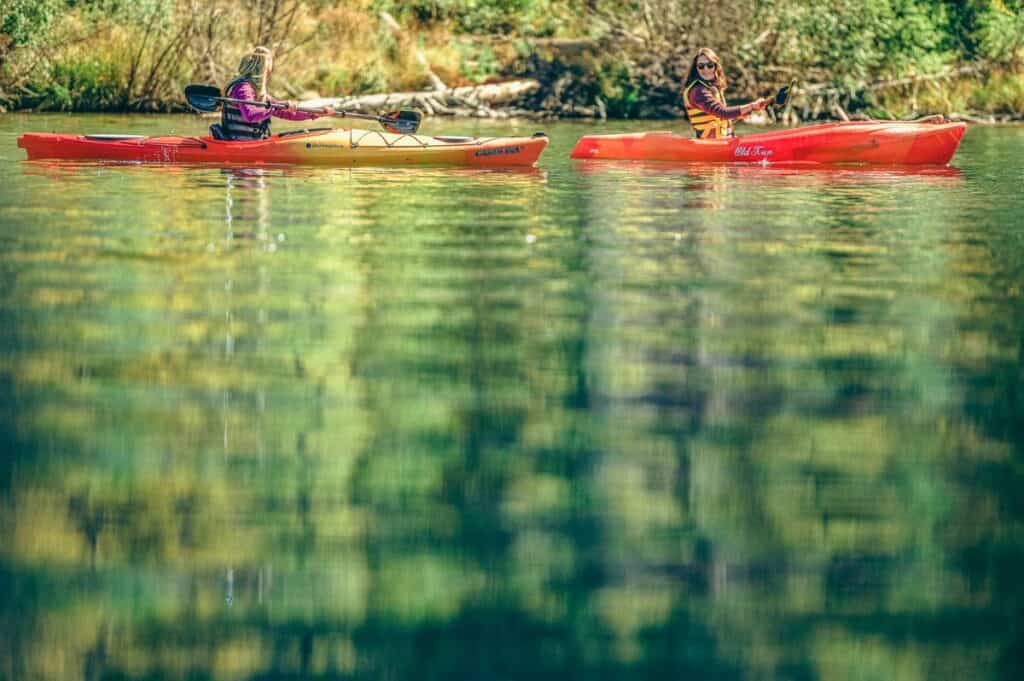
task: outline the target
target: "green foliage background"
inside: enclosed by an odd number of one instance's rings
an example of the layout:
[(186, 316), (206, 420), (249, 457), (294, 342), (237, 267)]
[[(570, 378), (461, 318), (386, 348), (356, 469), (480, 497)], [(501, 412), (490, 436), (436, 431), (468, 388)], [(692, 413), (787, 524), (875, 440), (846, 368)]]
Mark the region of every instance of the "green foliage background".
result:
[[(426, 51), (432, 67), (451, 86), (499, 78), (536, 77), (546, 86), (529, 106), (555, 111), (578, 105), (604, 104), (611, 115), (630, 116), (670, 112), (677, 104), (679, 87), (694, 48), (709, 44), (725, 58), (735, 98), (751, 98), (792, 79), (808, 84), (829, 84), (848, 93), (847, 104), (856, 108), (880, 104), (856, 95), (867, 82), (938, 74), (966, 64), (976, 65), (984, 76), (941, 83), (945, 92), (924, 100), (935, 111), (969, 105), (1006, 113), (1019, 113), (1013, 85), (1024, 69), (1024, 0), (763, 0), (723, 0), (712, 5), (695, 0), (645, 0), (625, 3), (607, 0), (286, 0), (279, 2), (224, 0), (3, 0), (0, 21), (0, 106), (66, 110), (155, 110), (181, 108), (181, 87), (189, 82), (225, 81), (241, 53), (252, 44), (269, 44), (279, 52), (278, 80), (288, 97), (314, 91), (325, 96), (426, 87), (426, 72), (412, 56), (413, 43)], [(393, 14), (407, 35), (398, 39), (381, 26), (380, 12)], [(901, 110), (908, 92), (896, 90), (884, 105)], [(559, 41), (586, 45), (582, 50), (558, 49)]]

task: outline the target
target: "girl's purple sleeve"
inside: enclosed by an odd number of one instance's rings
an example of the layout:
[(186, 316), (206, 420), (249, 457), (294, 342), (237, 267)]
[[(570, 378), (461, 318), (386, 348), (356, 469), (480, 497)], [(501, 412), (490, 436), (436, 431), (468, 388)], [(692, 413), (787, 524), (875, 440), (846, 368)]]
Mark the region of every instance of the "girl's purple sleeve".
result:
[(739, 105), (727, 107), (722, 105), (713, 95), (708, 88), (698, 84), (689, 93), (690, 104), (706, 113), (710, 114), (722, 119), (730, 120), (734, 120), (742, 117), (742, 107)]
[[(239, 104), (238, 106), (244, 119), (250, 123), (259, 123), (273, 116), (278, 118), (295, 121), (316, 119), (319, 114), (296, 111), (292, 112), (281, 109), (274, 109), (244, 104)], [(258, 100), (257, 93), (249, 82), (241, 82), (234, 86), (228, 96), (234, 99)], [(270, 98), (270, 102), (280, 104), (287, 104), (284, 102)]]
[[(318, 119), (319, 114), (306, 112), (296, 111), (293, 112), (282, 109), (274, 109), (272, 115), (274, 116), (283, 119), (295, 121)], [(271, 102), (284, 104), (288, 103), (280, 100), (270, 99)]]

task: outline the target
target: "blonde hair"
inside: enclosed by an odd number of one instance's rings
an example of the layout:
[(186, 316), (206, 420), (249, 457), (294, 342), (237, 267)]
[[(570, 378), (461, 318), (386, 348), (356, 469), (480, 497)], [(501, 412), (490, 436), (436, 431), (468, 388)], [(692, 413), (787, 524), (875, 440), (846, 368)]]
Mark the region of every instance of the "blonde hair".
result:
[(261, 46), (253, 47), (251, 52), (242, 57), (238, 70), (238, 76), (250, 80), (262, 99), (268, 98), (266, 89), (268, 76), (273, 64), (273, 55), (269, 48)]

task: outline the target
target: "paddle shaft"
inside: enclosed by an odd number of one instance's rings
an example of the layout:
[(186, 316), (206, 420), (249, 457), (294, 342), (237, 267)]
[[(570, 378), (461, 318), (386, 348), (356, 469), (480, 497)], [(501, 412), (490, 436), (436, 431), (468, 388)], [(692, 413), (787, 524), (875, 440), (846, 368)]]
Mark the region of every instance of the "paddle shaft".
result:
[[(286, 104), (253, 100), (238, 99), (225, 97), (209, 97), (209, 99), (228, 103), (243, 104), (281, 110), (285, 110), (289, 108)], [(387, 118), (370, 114), (365, 114), (335, 110), (332, 115), (338, 117), (343, 117), (375, 121), (382, 123), (392, 123)], [(325, 109), (321, 108), (316, 108), (296, 107), (295, 111), (325, 115), (327, 113)]]
[(794, 85), (792, 84), (781, 87), (774, 97), (768, 102), (768, 106), (776, 109), (780, 108), (784, 108), (788, 105)]
[[(769, 108), (777, 109), (785, 107), (788, 103), (789, 98), (792, 86), (783, 86), (772, 99), (764, 98), (768, 100), (762, 110)], [(741, 116), (745, 117), (757, 110), (753, 108), (747, 113)], [(784, 102), (779, 104), (780, 99)]]

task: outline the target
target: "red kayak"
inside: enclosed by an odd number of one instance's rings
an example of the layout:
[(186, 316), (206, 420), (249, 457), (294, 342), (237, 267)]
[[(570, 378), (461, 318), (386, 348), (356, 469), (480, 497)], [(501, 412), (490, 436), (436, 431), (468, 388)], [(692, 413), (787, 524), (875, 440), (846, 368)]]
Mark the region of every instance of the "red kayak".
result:
[(29, 159), (100, 159), (122, 161), (175, 163), (306, 164), (340, 166), (455, 165), (477, 167), (532, 166), (549, 142), (542, 132), (530, 137), (435, 137), (357, 129), (320, 129), (322, 130), (287, 132), (257, 141), (219, 141), (207, 136), (202, 137), (117, 135), (86, 135), (27, 133), (18, 138), (18, 146), (25, 150)]
[(701, 140), (668, 132), (653, 132), (610, 135), (588, 135), (581, 138), (571, 152), (571, 158), (593, 160), (636, 160), (717, 163), (776, 163), (942, 165), (948, 164), (957, 150), (966, 128), (963, 122), (944, 122), (940, 117), (916, 122), (873, 121), (833, 123), (712, 140)]

